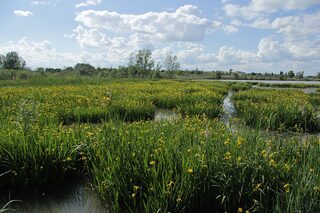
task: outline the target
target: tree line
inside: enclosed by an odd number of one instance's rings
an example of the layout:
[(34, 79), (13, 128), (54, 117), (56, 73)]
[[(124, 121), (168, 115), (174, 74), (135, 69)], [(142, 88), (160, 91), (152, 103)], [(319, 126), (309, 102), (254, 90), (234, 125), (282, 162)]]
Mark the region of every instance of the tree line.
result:
[[(162, 63), (158, 62), (156, 63), (152, 56), (152, 51), (149, 49), (141, 49), (131, 53), (127, 65), (116, 67), (118, 68), (104, 68), (100, 67), (96, 68), (90, 64), (86, 63), (78, 63), (72, 67), (67, 67), (63, 69), (59, 68), (44, 68), (40, 67), (35, 70), (42, 75), (53, 74), (78, 74), (82, 76), (91, 76), (98, 75), (102, 77), (123, 78), (173, 78), (181, 76), (189, 77), (195, 75), (203, 76), (203, 78), (214, 79), (236, 79), (267, 80), (276, 80), (299, 79), (304, 79), (304, 71), (295, 72), (291, 70), (287, 72), (280, 71), (280, 74), (270, 73), (246, 73), (239, 71), (235, 71), (231, 69), (228, 71), (219, 71), (219, 70), (208, 72), (201, 71), (197, 69), (193, 70), (180, 70), (180, 64), (178, 61), (178, 57), (169, 52), (168, 51), (163, 62)], [(9, 79), (16, 79), (18, 70), (27, 70), (26, 61), (16, 52), (12, 51), (0, 56), (0, 69), (3, 69), (0, 73), (0, 80)], [(18, 78), (27, 78), (29, 74), (25, 72), (20, 74)], [(316, 77), (310, 77), (313, 79), (320, 79), (320, 73), (318, 73)], [(6, 70), (12, 70), (10, 71), (4, 71)]]
[[(118, 72), (116, 77), (125, 77), (142, 78), (159, 77), (164, 76), (159, 73), (166, 71), (167, 78), (173, 78), (174, 72), (180, 70), (180, 64), (176, 55), (172, 55), (169, 51), (167, 54), (165, 59), (163, 63), (165, 70), (163, 70), (160, 62), (156, 63), (152, 56), (152, 51), (149, 49), (141, 49), (143, 50), (138, 50), (130, 54), (129, 61), (127, 66), (120, 66), (117, 68), (96, 68), (90, 64), (86, 63), (78, 63), (73, 67), (68, 67), (64, 69), (56, 68), (37, 68), (36, 71), (42, 72), (59, 73), (64, 72), (69, 73), (76, 72), (84, 76), (91, 76), (96, 74), (106, 72), (103, 74), (107, 75), (107, 74), (115, 76), (115, 72)], [(16, 52), (9, 52), (5, 55), (0, 55), (0, 68), (4, 69), (13, 70), (21, 70), (26, 69), (26, 63), (24, 59)]]

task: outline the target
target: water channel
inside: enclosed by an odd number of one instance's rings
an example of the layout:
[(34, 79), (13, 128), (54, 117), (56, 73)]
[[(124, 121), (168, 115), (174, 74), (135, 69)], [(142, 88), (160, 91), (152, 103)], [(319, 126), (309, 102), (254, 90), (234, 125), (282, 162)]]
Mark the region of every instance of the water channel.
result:
[[(77, 183), (72, 182), (49, 186), (45, 188), (37, 190), (36, 192), (28, 190), (29, 191), (20, 190), (2, 189), (0, 193), (1, 198), (0, 199), (0, 212), (2, 212), (1, 208), (5, 206), (6, 212), (33, 213), (85, 213), (92, 212), (99, 213), (108, 212), (107, 208), (103, 205), (101, 201), (96, 192), (92, 190), (91, 186), (89, 185), (87, 181), (82, 181)], [(10, 205), (4, 206), (9, 202), (10, 200)]]

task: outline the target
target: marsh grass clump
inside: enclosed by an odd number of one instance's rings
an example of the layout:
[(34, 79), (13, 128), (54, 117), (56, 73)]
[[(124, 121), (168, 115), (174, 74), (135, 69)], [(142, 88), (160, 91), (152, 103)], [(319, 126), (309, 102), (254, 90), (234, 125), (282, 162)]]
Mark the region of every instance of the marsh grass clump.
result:
[(251, 89), (253, 90), (237, 92), (234, 97), (235, 105), (237, 112), (237, 116), (245, 122), (249, 127), (263, 128), (271, 130), (284, 131), (288, 130), (295, 131), (313, 132), (319, 130), (319, 124), (317, 121), (313, 106), (309, 101), (308, 95), (300, 91), (293, 90), (289, 91)]
[[(44, 186), (62, 182), (72, 179), (88, 178), (104, 203), (116, 212), (247, 212), (319, 212), (320, 186), (319, 154), (320, 150), (319, 139), (312, 137), (303, 140), (276, 134), (269, 136), (256, 129), (240, 128), (236, 131), (232, 131), (219, 119), (222, 111), (222, 103), (230, 88), (228, 84), (216, 82), (164, 81), (111, 82), (103, 85), (73, 85), (0, 88), (0, 190), (4, 188), (18, 188), (36, 190)], [(314, 108), (317, 102), (312, 102), (312, 97), (296, 91), (281, 91), (248, 89), (246, 85), (236, 85), (239, 91), (234, 98), (238, 113), (238, 123), (244, 122), (249, 126), (286, 131), (290, 130), (309, 131), (316, 129), (314, 121)], [(154, 121), (155, 111), (160, 110), (171, 109), (179, 119), (159, 120)]]
[(1, 138), (0, 145), (0, 171), (6, 174), (0, 177), (1, 181), (0, 187), (4, 187), (13, 186), (24, 189), (32, 188), (36, 189), (47, 184), (61, 181), (78, 175), (84, 172), (84, 165), (81, 159), (81, 153), (78, 148), (79, 144), (75, 143), (74, 133), (68, 131), (64, 131), (60, 128), (55, 129), (51, 128), (43, 128), (33, 127), (28, 133), (18, 130), (8, 128), (0, 131)]
[[(266, 211), (302, 209), (316, 210), (319, 199), (319, 195), (302, 202), (301, 198), (309, 193), (315, 194), (314, 189), (319, 183), (319, 179), (316, 175), (308, 176), (304, 170), (299, 170), (300, 167), (307, 168), (319, 162), (314, 152), (319, 151), (319, 145), (316, 141), (307, 146), (303, 146), (293, 139), (288, 141), (278, 138), (267, 140), (261, 137), (259, 133), (240, 135), (234, 135), (221, 123), (217, 121), (210, 121), (205, 118), (194, 117), (174, 122), (136, 122), (129, 125), (121, 123), (108, 123), (103, 126), (98, 141), (90, 148), (88, 153), (90, 157), (89, 170), (98, 191), (104, 201), (114, 207), (116, 211), (123, 209), (133, 212), (165, 212), (228, 211), (233, 212), (241, 208), (250, 212), (259, 211)], [(319, 168), (313, 169), (314, 174), (319, 174)], [(316, 151), (308, 152), (311, 147)], [(306, 177), (310, 177), (310, 179), (301, 180)], [(300, 202), (293, 202), (296, 198)]]

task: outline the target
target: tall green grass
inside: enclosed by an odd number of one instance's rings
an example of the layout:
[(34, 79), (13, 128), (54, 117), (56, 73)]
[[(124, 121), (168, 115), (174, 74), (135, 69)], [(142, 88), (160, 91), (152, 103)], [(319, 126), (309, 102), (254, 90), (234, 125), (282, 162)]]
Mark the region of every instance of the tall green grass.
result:
[(293, 90), (288, 91), (280, 90), (269, 90), (254, 89), (247, 91), (241, 91), (235, 94), (234, 99), (237, 112), (237, 116), (245, 122), (248, 126), (253, 127), (264, 128), (272, 130), (283, 131), (289, 130), (292, 131), (304, 131), (311, 132), (318, 131), (320, 126), (312, 105), (309, 101), (309, 97), (301, 91)]
[(117, 211), (124, 209), (130, 212), (178, 212), (221, 211), (235, 212), (239, 210), (271, 212), (276, 211), (319, 211), (319, 195), (317, 187), (319, 183), (319, 169), (316, 165), (320, 163), (316, 153), (320, 151), (320, 144), (316, 140), (304, 145), (293, 139), (288, 141), (277, 138), (269, 140), (263, 138), (258, 134), (234, 135), (220, 122), (197, 118), (187, 119), (176, 123), (160, 122), (141, 122), (128, 125), (121, 123), (107, 123), (101, 129), (101, 134), (94, 141), (88, 154), (90, 158), (89, 169), (95, 185), (103, 200), (110, 205)]

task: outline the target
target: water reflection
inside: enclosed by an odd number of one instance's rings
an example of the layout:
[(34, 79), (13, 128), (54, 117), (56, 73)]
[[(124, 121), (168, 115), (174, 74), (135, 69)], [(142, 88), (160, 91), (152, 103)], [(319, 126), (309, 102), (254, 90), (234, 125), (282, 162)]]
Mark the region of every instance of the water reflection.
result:
[(231, 100), (231, 96), (232, 97), (234, 93), (235, 92), (230, 90), (227, 95), (223, 102), (223, 114), (222, 119), (227, 127), (230, 127), (230, 122), (234, 115), (236, 110)]
[(172, 110), (166, 109), (158, 109), (155, 113), (155, 121), (161, 121), (165, 120), (170, 121), (177, 120), (179, 118), (177, 114), (177, 113)]
[(6, 212), (36, 213), (79, 213), (96, 212), (98, 213), (103, 212), (107, 212), (107, 210), (102, 204), (98, 196), (91, 188), (88, 182), (83, 181), (76, 183), (66, 183), (57, 185), (53, 185), (41, 189), (36, 191), (26, 191), (7, 189), (6, 190), (2, 189), (1, 192), (1, 201), (0, 206), (4, 206), (8, 201), (13, 200), (20, 200), (11, 203), (7, 208), (12, 209)]

